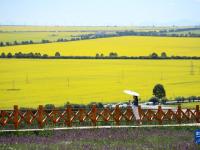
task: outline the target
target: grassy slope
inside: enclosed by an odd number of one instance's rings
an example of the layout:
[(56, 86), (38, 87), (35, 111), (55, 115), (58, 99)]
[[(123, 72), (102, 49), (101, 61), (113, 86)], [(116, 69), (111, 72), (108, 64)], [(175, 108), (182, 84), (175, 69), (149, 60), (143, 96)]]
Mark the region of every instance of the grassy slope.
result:
[[(5, 59), (0, 61), (0, 99), (1, 97), (0, 104), (1, 108), (10, 108), (15, 104), (25, 107), (37, 107), (37, 105), (51, 103), (58, 105), (62, 105), (66, 102), (69, 101), (73, 103), (87, 103), (95, 101), (108, 102), (118, 102), (130, 99), (130, 96), (126, 96), (123, 92), (124, 89), (131, 89), (140, 93), (143, 100), (151, 97), (153, 86), (158, 83), (162, 83), (166, 89), (167, 97), (199, 95), (200, 84), (200, 61), (193, 61), (194, 69), (193, 67), (194, 74), (191, 76), (191, 60), (173, 60), (169, 61), (165, 60), (47, 60)], [(21, 90), (12, 91), (12, 88)]]
[(157, 52), (159, 54), (164, 51), (169, 55), (192, 56), (200, 56), (200, 38), (186, 38), (164, 37), (154, 37), (132, 36), (127, 36), (125, 37), (102, 38), (100, 39), (86, 40), (70, 42), (59, 43), (41, 44), (25, 45), (17, 46), (1, 47), (0, 52), (11, 52), (13, 53), (22, 51), (26, 53), (31, 52), (35, 52), (46, 53), (50, 55), (54, 55), (56, 51), (60, 51), (62, 56), (63, 55), (95, 56), (96, 53), (102, 53), (107, 56), (111, 52), (117, 52), (120, 56), (125, 55), (130, 56), (146, 56), (153, 52)]
[(11, 149), (18, 149), (22, 150), (31, 149), (41, 149), (39, 150), (48, 149), (70, 149), (74, 150), (81, 149), (95, 149), (99, 150), (106, 149), (129, 149), (144, 150), (151, 149), (158, 150), (163, 149), (172, 150), (176, 149), (180, 150), (191, 149), (199, 149), (200, 145), (194, 144), (194, 130), (198, 129), (198, 127), (167, 127), (165, 128), (127, 128), (109, 129), (105, 129), (71, 130), (53, 131), (29, 132), (18, 132), (15, 134), (10, 134), (8, 133), (0, 136), (0, 146), (4, 149), (10, 148)]

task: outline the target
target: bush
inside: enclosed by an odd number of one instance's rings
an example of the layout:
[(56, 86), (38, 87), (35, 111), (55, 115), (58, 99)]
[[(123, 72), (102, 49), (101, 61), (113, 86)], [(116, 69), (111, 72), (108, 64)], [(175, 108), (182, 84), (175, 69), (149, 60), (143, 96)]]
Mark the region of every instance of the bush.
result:
[(159, 104), (159, 99), (157, 97), (153, 97), (149, 99), (149, 102), (153, 102), (153, 105)]
[(58, 52), (56, 52), (55, 55), (55, 57), (60, 57), (62, 55)]
[(191, 96), (189, 97), (188, 98), (189, 102), (193, 101), (194, 103), (194, 100), (197, 100), (197, 97), (195, 96)]
[(53, 104), (47, 104), (43, 107), (45, 107), (45, 109), (50, 109), (50, 110), (55, 108), (55, 105)]
[(177, 97), (176, 96), (175, 101), (177, 101), (177, 103), (179, 103), (184, 102), (185, 98), (183, 97)]
[(166, 98), (162, 98), (161, 100), (161, 104), (167, 104), (165, 103), (169, 100)]

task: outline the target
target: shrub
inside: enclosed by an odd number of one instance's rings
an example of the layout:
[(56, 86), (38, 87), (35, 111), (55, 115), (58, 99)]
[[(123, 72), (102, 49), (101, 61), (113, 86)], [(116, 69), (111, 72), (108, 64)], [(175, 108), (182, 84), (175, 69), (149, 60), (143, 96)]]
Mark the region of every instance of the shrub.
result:
[(159, 99), (157, 97), (153, 97), (149, 99), (149, 102), (153, 102), (153, 105), (155, 105), (159, 103)]
[(181, 96), (177, 97), (176, 96), (175, 101), (177, 101), (177, 103), (184, 102), (185, 98), (183, 97), (179, 97)]
[(161, 104), (167, 104), (165, 103), (169, 100), (166, 98), (162, 98), (161, 100)]
[(45, 107), (45, 109), (54, 109), (55, 107), (55, 105), (53, 104), (47, 104), (43, 107)]

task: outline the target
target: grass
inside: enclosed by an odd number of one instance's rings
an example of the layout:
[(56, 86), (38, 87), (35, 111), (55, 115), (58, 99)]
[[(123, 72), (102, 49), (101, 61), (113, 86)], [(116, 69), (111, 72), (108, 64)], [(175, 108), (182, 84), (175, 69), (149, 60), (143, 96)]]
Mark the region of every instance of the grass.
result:
[(196, 107), (196, 105), (200, 105), (200, 102), (193, 102), (189, 103), (182, 103), (181, 106), (183, 108), (188, 108), (195, 109)]
[(129, 128), (107, 129), (102, 129), (74, 130), (52, 131), (49, 135), (49, 133), (45, 134), (46, 131), (41, 131), (41, 133), (35, 132), (36, 133), (27, 132), (18, 134), (5, 134), (0, 136), (0, 144), (1, 148), (20, 149), (53, 149), (106, 149), (104, 150), (111, 149), (134, 149), (139, 150), (154, 149), (156, 150), (161, 149), (165, 149), (169, 150), (174, 149), (178, 149), (182, 150), (189, 149), (198, 149), (200, 146), (194, 143), (194, 130), (198, 129), (198, 127), (165, 127), (161, 128)]
[(192, 61), (193, 67), (191, 67), (191, 60), (111, 60), (41, 60), (19, 59), (0, 59), (0, 104), (1, 108), (12, 108), (14, 104), (16, 104), (22, 107), (36, 107), (40, 104), (46, 104), (50, 103), (58, 105), (62, 105), (68, 101), (72, 103), (88, 103), (96, 101), (105, 103), (110, 102), (117, 102), (126, 101), (132, 97), (123, 94), (123, 90), (128, 89), (134, 90), (140, 93), (142, 100), (146, 100), (152, 96), (152, 90), (155, 84), (160, 83), (164, 85), (168, 99), (178, 96), (184, 96), (199, 95), (200, 84), (200, 61)]
[(31, 52), (39, 52), (43, 54), (45, 53), (49, 55), (54, 56), (56, 51), (60, 51), (61, 55), (70, 56), (94, 56), (98, 53), (102, 53), (105, 55), (109, 55), (110, 52), (117, 52), (121, 56), (125, 55), (128, 56), (146, 56), (154, 52), (158, 53), (160, 55), (161, 52), (166, 52), (169, 56), (173, 55), (186, 56), (200, 56), (200, 38), (187, 38), (165, 37), (161, 37), (139, 36), (128, 36), (124, 37), (119, 37), (105, 38), (89, 40), (76, 41), (72, 42), (55, 43), (43, 44), (23, 45), (17, 46), (1, 47), (0, 52), (10, 52), (14, 54), (16, 52), (22, 52), (26, 53)]

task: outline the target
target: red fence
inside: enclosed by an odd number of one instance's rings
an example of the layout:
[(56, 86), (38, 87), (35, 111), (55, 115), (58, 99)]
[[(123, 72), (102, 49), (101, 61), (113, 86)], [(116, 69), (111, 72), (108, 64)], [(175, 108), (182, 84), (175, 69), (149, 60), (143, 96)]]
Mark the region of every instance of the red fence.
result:
[[(117, 105), (114, 109), (106, 108), (98, 108), (94, 104), (91, 109), (80, 108), (76, 110), (69, 105), (68, 105), (66, 109), (64, 110), (57, 109), (47, 110), (40, 104), (37, 110), (26, 109), (28, 110), (19, 110), (18, 105), (14, 105), (14, 110), (0, 110), (0, 119), (1, 129), (5, 129), (6, 127), (18, 129), (19, 128), (28, 128), (34, 125), (37, 127), (42, 128), (51, 124), (51, 125), (56, 126), (60, 124), (64, 126), (69, 126), (67, 127), (75, 126), (75, 123), (82, 123), (86, 122), (93, 126), (100, 125), (99, 122), (104, 123), (112, 122), (112, 125), (119, 125), (123, 123), (127, 123), (126, 124), (135, 122), (135, 118), (130, 106), (126, 108), (121, 108)], [(181, 109), (181, 106), (174, 110), (170, 109), (164, 111), (159, 105), (157, 110), (145, 109), (141, 109), (139, 105), (138, 109), (141, 122), (148, 124), (153, 122), (159, 124), (168, 124), (172, 122), (180, 124), (184, 122), (192, 123), (193, 122), (200, 123), (200, 116), (199, 105), (197, 105), (195, 110), (187, 109)], [(83, 125), (85, 124), (80, 124)]]

